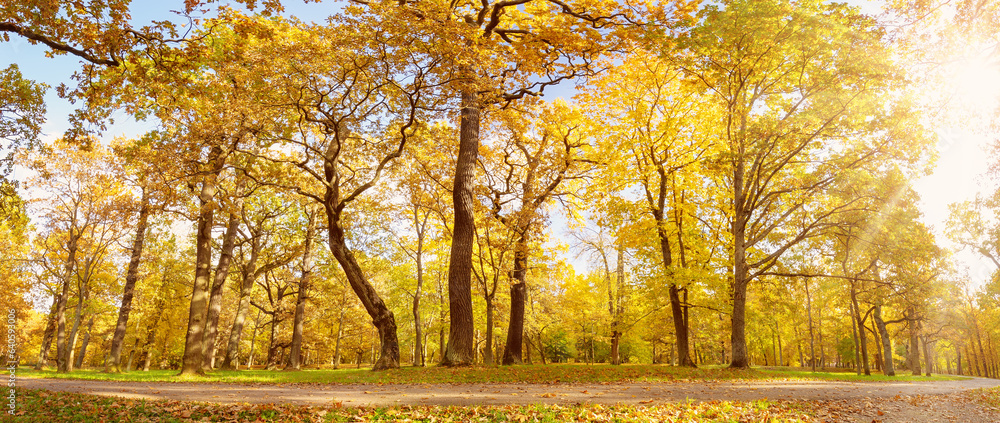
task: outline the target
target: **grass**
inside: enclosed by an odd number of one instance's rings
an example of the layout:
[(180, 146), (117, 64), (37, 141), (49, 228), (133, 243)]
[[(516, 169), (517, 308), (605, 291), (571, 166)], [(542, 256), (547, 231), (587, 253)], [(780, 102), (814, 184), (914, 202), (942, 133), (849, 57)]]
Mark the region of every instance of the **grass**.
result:
[(983, 405), (997, 409), (1000, 409), (1000, 387), (996, 387), (992, 388), (983, 388), (967, 391), (969, 396), (971, 396), (973, 400)]
[(365, 369), (309, 370), (294, 372), (255, 370), (229, 371), (214, 371), (203, 377), (177, 377), (177, 370), (152, 370), (147, 372), (135, 371), (127, 373), (109, 374), (94, 370), (78, 370), (64, 375), (52, 370), (37, 371), (23, 366), (17, 372), (17, 377), (38, 378), (55, 378), (147, 382), (194, 382), (283, 384), (288, 383), (327, 384), (387, 384), (392, 383), (415, 384), (456, 383), (587, 383), (640, 381), (645, 382), (756, 380), (816, 380), (839, 381), (928, 381), (961, 379), (957, 376), (918, 376), (904, 375), (889, 377), (881, 375), (863, 376), (840, 372), (812, 372), (794, 368), (759, 368), (743, 370), (734, 370), (719, 366), (706, 366), (694, 369), (662, 365), (627, 365), (613, 366), (605, 364), (586, 365), (578, 364), (552, 364), (548, 365), (526, 365), (503, 367), (472, 367), (452, 368), (433, 366), (421, 368), (412, 367), (376, 372)]
[(582, 404), (566, 406), (551, 405), (453, 407), (411, 406), (368, 408), (314, 407), (274, 404), (251, 405), (247, 404), (226, 405), (169, 401), (138, 400), (38, 390), (18, 389), (16, 415), (0, 414), (0, 422), (45, 422), (68, 421), (85, 423), (110, 422), (220, 422), (243, 421), (268, 422), (351, 422), (363, 421), (468, 422), (555, 422), (578, 421), (651, 422), (657, 421), (756, 422), (804, 422), (817, 421), (814, 410), (806, 403), (761, 400), (745, 402), (725, 401), (670, 403), (645, 406), (609, 406)]

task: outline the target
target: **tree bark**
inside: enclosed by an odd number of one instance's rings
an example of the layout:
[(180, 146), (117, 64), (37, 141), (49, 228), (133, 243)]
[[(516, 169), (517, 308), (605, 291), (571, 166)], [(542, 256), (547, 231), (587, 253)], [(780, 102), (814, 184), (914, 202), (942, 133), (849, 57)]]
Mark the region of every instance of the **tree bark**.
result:
[(415, 338), (414, 355), (413, 365), (421, 367), (425, 366), (425, 358), (423, 342), (422, 324), (419, 310), (422, 291), (423, 279), (422, 248), (423, 241), (422, 237), (418, 242), (418, 247), (416, 255), (417, 273), (417, 282), (412, 305), (412, 311), (414, 319)]
[(302, 261), (302, 272), (299, 284), (297, 295), (295, 312), (293, 320), (293, 332), (290, 350), (289, 365), (285, 370), (300, 370), (302, 364), (300, 359), (301, 351), (302, 337), (304, 326), (305, 303), (308, 298), (308, 291), (310, 287), (310, 279), (313, 268), (313, 262), (312, 247), (316, 229), (316, 212), (311, 210), (307, 212), (308, 214), (308, 223), (304, 243), (304, 249)]
[(69, 371), (69, 367), (66, 336), (66, 320), (65, 313), (70, 290), (70, 284), (73, 277), (76, 263), (76, 255), (79, 237), (82, 233), (75, 231), (71, 226), (67, 247), (68, 255), (65, 264), (65, 271), (62, 289), (56, 307), (57, 335), (57, 368), (59, 373), (64, 373)]
[[(143, 346), (142, 367), (142, 371), (149, 371), (151, 363), (151, 359), (153, 354), (152, 350), (155, 339), (156, 330), (161, 320), (161, 314), (157, 313), (154, 317), (152, 322), (147, 327), (147, 335), (146, 340)], [(162, 310), (165, 301), (160, 297), (155, 306), (155, 310)]]
[(203, 371), (210, 371), (214, 369), (216, 350), (216, 342), (218, 331), (219, 316), (222, 308), (222, 296), (224, 284), (228, 278), (235, 241), (240, 219), (239, 213), (231, 211), (224, 236), (219, 258), (215, 271), (213, 282), (210, 290), (202, 350), (204, 355), (202, 366)]
[[(619, 240), (617, 251), (617, 266), (616, 270), (617, 290), (617, 297), (614, 306), (612, 323), (611, 346), (611, 365), (617, 365), (621, 364), (619, 344), (622, 333), (619, 329), (622, 324), (621, 317), (623, 313), (621, 300), (624, 287), (624, 244)], [(538, 340), (542, 341), (540, 335)]]
[(873, 314), (873, 318), (881, 338), (883, 363), (883, 373), (888, 376), (895, 376), (894, 364), (892, 358), (892, 354), (891, 339), (887, 330), (886, 325), (881, 315), (881, 305), (876, 305)]
[(472, 254), (475, 234), (474, 205), (473, 197), (475, 165), (478, 157), (480, 116), (481, 108), (479, 97), (470, 87), (461, 93), (459, 152), (457, 157), (453, 191), (454, 215), (454, 225), (448, 275), (450, 327), (446, 350), (442, 364), (450, 366), (472, 365), (475, 359), (474, 342), (474, 326), (471, 293)]
[(38, 359), (34, 367), (35, 370), (42, 370), (47, 363), (47, 358), (56, 329), (56, 309), (60, 296), (54, 294), (52, 306), (50, 308), (50, 312), (47, 318), (47, 322), (43, 337)]
[(85, 263), (85, 277), (78, 277), (78, 288), (79, 298), (74, 315), (73, 324), (67, 342), (68, 343), (66, 352), (67, 356), (67, 371), (74, 371), (75, 357), (75, 349), (80, 327), (82, 323), (84, 305), (89, 299), (89, 281), (93, 263), (89, 258)]
[(860, 344), (861, 358), (861, 365), (866, 376), (871, 374), (870, 365), (869, 367), (868, 359), (867, 342), (864, 324), (864, 319), (861, 315), (857, 299), (857, 291), (854, 285), (854, 281), (852, 281), (851, 292), (851, 297), (858, 334)]
[(346, 308), (342, 307), (340, 313), (338, 324), (338, 328), (336, 341), (335, 346), (335, 351), (333, 363), (333, 368), (338, 370), (341, 359), (341, 343), (343, 332), (343, 324)]
[(677, 347), (678, 361), (678, 366), (691, 367), (697, 367), (690, 357), (688, 344), (689, 340), (689, 326), (684, 307), (682, 308), (681, 300), (679, 293), (683, 291), (685, 296), (687, 295), (687, 288), (679, 288), (677, 284), (671, 284), (669, 291)]
[(373, 370), (379, 370), (399, 368), (399, 350), (397, 336), (397, 328), (394, 316), (377, 293), (372, 285), (368, 282), (354, 256), (347, 246), (344, 237), (343, 230), (339, 226), (339, 219), (335, 218), (333, 209), (328, 206), (327, 211), (329, 223), (329, 243), (331, 252), (341, 266), (353, 290), (361, 301), (378, 331), (381, 344), (380, 356), (373, 366)]
[[(731, 339), (732, 359), (729, 368), (748, 368), (750, 364), (747, 355), (746, 335), (745, 331), (746, 325), (746, 293), (750, 275), (746, 258), (746, 224), (749, 214), (745, 207), (744, 179), (745, 165), (741, 157), (737, 157), (733, 173), (734, 203), (734, 212), (731, 227), (734, 241), (733, 258), (733, 311), (731, 319)], [(741, 150), (739, 156), (743, 155)]]
[(106, 361), (105, 372), (120, 372), (118, 364), (131, 310), (135, 284), (138, 282), (139, 268), (150, 211), (149, 196), (147, 190), (143, 187), (138, 220), (136, 228), (136, 233), (133, 243), (123, 291), (123, 295), (117, 322), (112, 340), (109, 359)]
[(908, 315), (909, 340), (908, 359), (912, 375), (918, 376), (921, 375), (919, 340), (919, 324), (912, 306), (908, 310), (907, 317)]
[(250, 308), (250, 295), (256, 279), (258, 275), (256, 267), (261, 248), (259, 239), (255, 234), (251, 240), (251, 252), (249, 260), (241, 271), (242, 280), (239, 301), (235, 318), (231, 330), (225, 359), (221, 367), (224, 370), (235, 370), (238, 366), (238, 357), (243, 328)]
[(524, 234), (520, 234), (514, 248), (514, 267), (512, 275), (515, 282), (511, 285), (510, 292), (511, 306), (502, 364), (507, 365), (522, 364), (521, 352), (523, 348), (525, 304), (526, 298), (526, 275), (528, 263), (528, 248)]
[(810, 345), (810, 357), (811, 369), (814, 373), (816, 369), (815, 339), (813, 321), (811, 310), (811, 297), (809, 289), (809, 279), (805, 278), (805, 290), (807, 301), (807, 309), (809, 329)]
[(208, 286), (211, 269), (211, 232), (214, 221), (215, 199), (217, 179), (223, 168), (225, 156), (221, 147), (215, 145), (210, 152), (209, 162), (213, 167), (212, 171), (204, 177), (198, 198), (200, 206), (196, 236), (196, 265), (189, 311), (188, 326), (185, 339), (185, 347), (180, 375), (204, 375), (202, 364), (204, 358), (203, 349), (204, 334), (209, 298)]
[[(523, 364), (521, 353), (523, 349), (523, 344), (526, 286), (525, 282), (520, 281), (511, 285), (510, 291), (511, 301), (511, 308), (509, 326), (505, 343), (504, 354), (502, 360), (503, 365)], [(518, 260), (515, 257), (515, 264)]]
[(91, 332), (94, 324), (94, 318), (92, 314), (89, 319), (87, 324), (87, 328), (82, 342), (79, 355), (76, 357), (75, 368), (82, 368), (85, 357), (86, 352), (88, 347), (91, 336)]
[(931, 376), (933, 371), (932, 359), (931, 355), (932, 343), (928, 341), (926, 336), (922, 341), (924, 349), (925, 365), (925, 376)]

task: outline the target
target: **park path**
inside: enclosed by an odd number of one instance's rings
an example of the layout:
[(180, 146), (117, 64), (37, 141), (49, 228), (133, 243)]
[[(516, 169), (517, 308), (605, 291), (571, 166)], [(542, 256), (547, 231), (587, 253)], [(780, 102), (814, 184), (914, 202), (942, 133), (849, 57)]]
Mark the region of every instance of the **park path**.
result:
[(748, 401), (756, 399), (860, 402), (882, 399), (897, 399), (928, 395), (952, 395), (970, 389), (1000, 386), (1000, 380), (973, 378), (951, 381), (919, 382), (761, 381), (718, 382), (626, 383), (484, 384), (413, 384), (359, 385), (174, 383), (124, 382), (37, 378), (22, 378), (17, 381), (17, 387), (131, 398), (228, 403), (284, 403), (306, 405), (380, 406), (405, 405), (445, 405), (572, 404), (580, 403), (603, 404), (650, 404), (669, 401), (700, 400), (729, 400)]

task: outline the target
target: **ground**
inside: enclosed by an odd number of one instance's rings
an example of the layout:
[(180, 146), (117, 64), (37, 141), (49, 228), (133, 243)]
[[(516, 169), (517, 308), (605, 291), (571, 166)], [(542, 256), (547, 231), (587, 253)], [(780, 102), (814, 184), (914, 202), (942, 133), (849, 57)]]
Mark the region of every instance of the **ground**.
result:
[(39, 378), (18, 379), (19, 388), (146, 400), (197, 401), (222, 404), (269, 403), (318, 407), (371, 407), (395, 410), (426, 410), (420, 413), (452, 413), (459, 406), (465, 408), (532, 410), (535, 405), (567, 411), (568, 415), (582, 415), (602, 405), (611, 410), (625, 410), (625, 415), (642, 417), (644, 408), (659, 417), (648, 417), (650, 421), (674, 418), (677, 404), (699, 403), (725, 410), (742, 407), (751, 411), (747, 415), (705, 414), (692, 415), (695, 422), (719, 416), (722, 421), (742, 421), (748, 415), (753, 420), (766, 420), (768, 416), (795, 421), (866, 422), (916, 422), (921, 421), (1000, 422), (997, 405), (974, 400), (984, 392), (1000, 392), (1000, 380), (972, 378), (955, 380), (870, 382), (780, 379), (762, 380), (666, 381), (645, 382), (627, 381), (572, 383), (389, 383), (343, 384), (292, 383), (276, 384), (136, 382)]

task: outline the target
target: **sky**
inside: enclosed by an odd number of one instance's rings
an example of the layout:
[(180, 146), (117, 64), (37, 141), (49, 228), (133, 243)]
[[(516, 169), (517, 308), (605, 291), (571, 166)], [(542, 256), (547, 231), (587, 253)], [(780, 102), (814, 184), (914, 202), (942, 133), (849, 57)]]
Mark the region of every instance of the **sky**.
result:
[[(938, 127), (936, 131), (939, 157), (932, 174), (912, 182), (921, 199), (919, 205), (925, 223), (931, 225), (941, 246), (955, 247), (944, 234), (949, 204), (973, 198), (977, 192), (995, 189), (984, 176), (991, 159), (985, 148), (997, 134), (984, 135), (960, 128)], [(45, 57), (45, 47), (31, 45), (21, 38), (12, 35), (10, 42), (0, 42), (0, 67), (4, 68), (15, 62), (27, 78), (46, 83), (52, 87), (46, 92), (47, 121), (43, 127), (43, 140), (52, 141), (67, 129), (66, 117), (74, 107), (56, 95), (54, 88), (61, 83), (72, 84), (70, 77), (79, 66), (78, 60), (72, 56)], [(990, 67), (974, 61), (968, 64), (958, 66), (954, 78), (960, 100), (973, 107), (996, 107), (1000, 91), (1000, 67)], [(180, 1), (139, 0), (133, 2), (132, 14), (134, 24), (139, 26), (154, 19), (176, 18), (170, 9), (183, 7)], [(980, 285), (989, 278), (994, 269), (991, 263), (968, 251), (956, 253), (955, 258), (960, 268), (966, 268), (974, 286)], [(126, 114), (120, 114), (105, 134), (106, 140), (118, 136), (137, 136), (153, 128), (152, 123), (132, 121)], [(301, 4), (297, 2), (288, 2), (289, 13), (310, 20), (314, 17), (326, 17), (339, 8), (337, 3)], [(573, 96), (572, 87), (562, 86), (548, 92), (547, 99)], [(873, 2), (863, 2), (864, 10), (871, 11)], [(16, 171), (15, 178), (23, 178), (24, 171)], [(558, 228), (554, 228), (557, 234), (562, 231)]]

